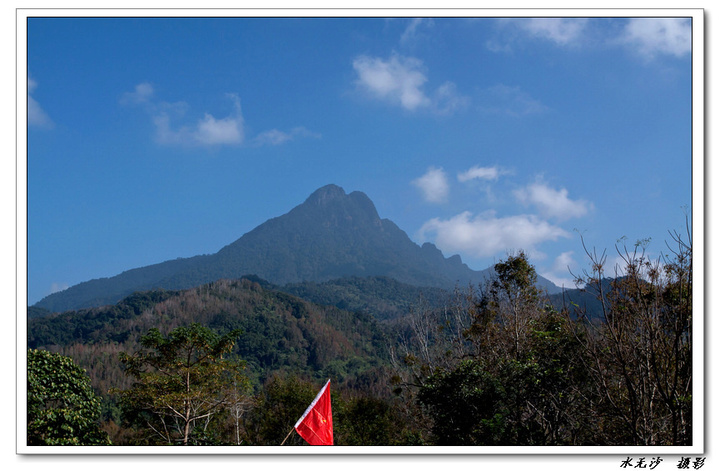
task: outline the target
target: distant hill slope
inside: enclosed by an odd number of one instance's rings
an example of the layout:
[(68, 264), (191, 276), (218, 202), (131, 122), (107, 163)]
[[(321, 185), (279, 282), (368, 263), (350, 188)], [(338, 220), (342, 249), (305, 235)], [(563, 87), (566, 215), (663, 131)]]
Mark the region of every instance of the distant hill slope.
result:
[(600, 292), (602, 291), (604, 299), (607, 300), (607, 296), (613, 289), (613, 283), (623, 278), (602, 278), (600, 285), (596, 283), (590, 286), (574, 289), (567, 289), (560, 293), (556, 293), (549, 296), (551, 304), (558, 310), (567, 309), (570, 314), (573, 318), (582, 317), (593, 320), (599, 320), (604, 318), (603, 303), (600, 298)]
[(115, 305), (52, 314), (47, 317), (28, 319), (28, 348), (42, 348), (72, 356), (90, 375), (97, 389), (105, 392), (112, 386), (128, 387), (131, 380), (123, 375), (117, 355), (120, 351), (132, 352), (139, 348), (139, 337), (155, 327), (165, 334), (177, 327), (196, 322), (209, 327), (221, 334), (237, 328), (242, 330), (233, 352), (248, 363), (248, 373), (260, 384), (267, 375), (281, 371), (288, 371), (322, 380), (331, 375), (339, 380), (355, 380), (366, 372), (374, 371), (373, 375), (388, 362), (386, 333), (376, 320), (366, 314), (341, 310), (333, 306), (320, 306), (271, 288), (259, 281), (245, 278), (238, 280), (221, 280), (187, 290), (171, 291), (151, 291), (133, 294)]
[(335, 306), (341, 309), (368, 314), (381, 321), (397, 319), (406, 315), (414, 309), (419, 307), (419, 303), (423, 301), (430, 307), (437, 308), (445, 305), (451, 300), (451, 293), (447, 290), (440, 288), (412, 286), (387, 277), (346, 277), (320, 283), (314, 282), (306, 282), (289, 284), (277, 289), (317, 304)]
[[(417, 245), (390, 220), (380, 218), (373, 203), (363, 192), (347, 193), (337, 185), (327, 185), (312, 193), (306, 201), (284, 215), (268, 220), (214, 254), (174, 260), (127, 271), (113, 277), (87, 281), (48, 296), (34, 305), (54, 312), (91, 307), (115, 303), (134, 292), (156, 289), (186, 289), (220, 279), (236, 279), (251, 273), (278, 285), (308, 281), (321, 282), (344, 277), (385, 276), (410, 285), (451, 289), (457, 285), (478, 284), (490, 277), (493, 269), (474, 271), (462, 262), (458, 254), (447, 258), (432, 244)], [(550, 292), (559, 292), (558, 288), (547, 279), (539, 279), (539, 284)]]

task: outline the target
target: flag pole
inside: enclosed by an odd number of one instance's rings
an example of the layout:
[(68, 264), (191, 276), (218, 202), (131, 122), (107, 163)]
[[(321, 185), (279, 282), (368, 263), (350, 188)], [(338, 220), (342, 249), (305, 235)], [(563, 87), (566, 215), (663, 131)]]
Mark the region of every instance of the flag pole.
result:
[(287, 435), (283, 441), (280, 446), (283, 446), (285, 442), (290, 436), (294, 430), (294, 426), (289, 433)]

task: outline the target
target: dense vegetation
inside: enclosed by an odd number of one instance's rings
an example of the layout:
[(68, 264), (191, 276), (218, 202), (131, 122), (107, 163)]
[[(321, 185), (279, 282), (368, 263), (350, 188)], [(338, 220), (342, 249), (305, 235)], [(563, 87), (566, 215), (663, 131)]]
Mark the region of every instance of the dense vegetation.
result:
[(32, 349), (28, 351), (27, 382), (27, 445), (110, 445), (108, 435), (99, 428), (98, 420), (101, 412), (100, 401), (92, 389), (90, 380), (83, 369), (74, 364), (70, 358), (45, 351)]
[[(87, 371), (102, 405), (99, 420), (115, 445), (148, 444), (278, 445), (325, 381), (331, 378), (336, 445), (687, 445), (692, 443), (692, 247), (676, 234), (670, 255), (660, 260), (648, 260), (642, 243), (619, 252), (626, 260), (621, 272), (609, 279), (604, 256), (588, 252), (591, 269), (577, 276), (596, 301), (592, 317), (580, 303), (557, 304), (537, 286), (535, 270), (521, 251), (496, 264), (494, 280), (456, 291), (450, 295), (421, 293), (385, 278), (346, 278), (332, 282), (295, 284), (284, 288), (292, 295), (256, 278), (218, 281), (187, 290), (137, 293), (116, 305), (29, 319), (29, 346), (65, 354)], [(169, 364), (149, 363), (164, 351), (170, 360), (189, 344), (213, 352), (211, 363), (198, 363), (198, 390), (215, 392), (200, 402), (213, 408), (189, 407), (180, 382), (164, 382), (152, 375)], [(165, 411), (150, 399), (160, 396), (170, 398), (188, 407), (184, 416)], [(287, 445), (302, 445), (302, 439), (292, 435)], [(197, 338), (203, 339), (199, 344), (179, 341)], [(195, 368), (195, 362), (177, 368)], [(198, 414), (189, 422), (191, 409)]]
[(671, 256), (662, 260), (648, 260), (642, 242), (630, 250), (623, 248), (619, 252), (624, 259), (623, 274), (608, 284), (604, 277), (605, 257), (589, 253), (592, 269), (579, 275), (590, 291), (594, 290), (603, 307), (599, 319), (587, 319), (581, 312), (557, 312), (534, 286), (535, 271), (522, 253), (496, 264), (497, 279), (479, 292), (470, 292), (448, 313), (421, 311), (414, 314), (406, 341), (400, 344), (395, 355), (398, 374), (395, 378), (397, 391), (429, 418), (428, 442), (440, 445), (683, 445), (692, 444), (692, 247), (676, 236)]

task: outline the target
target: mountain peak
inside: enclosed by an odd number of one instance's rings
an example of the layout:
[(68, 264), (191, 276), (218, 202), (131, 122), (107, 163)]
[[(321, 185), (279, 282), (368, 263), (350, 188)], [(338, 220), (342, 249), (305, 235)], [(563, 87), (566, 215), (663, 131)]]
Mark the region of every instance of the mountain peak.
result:
[(320, 188), (314, 192), (306, 199), (305, 203), (311, 204), (324, 205), (331, 201), (342, 198), (347, 196), (344, 189), (334, 184), (329, 184)]
[(380, 226), (381, 222), (374, 204), (366, 194), (358, 191), (346, 194), (343, 188), (333, 184), (329, 184), (320, 188), (311, 194), (302, 205), (295, 208), (291, 213), (298, 212), (305, 214), (322, 215), (323, 222), (332, 221), (332, 224), (336, 224), (342, 220), (349, 222), (354, 221), (354, 224)]

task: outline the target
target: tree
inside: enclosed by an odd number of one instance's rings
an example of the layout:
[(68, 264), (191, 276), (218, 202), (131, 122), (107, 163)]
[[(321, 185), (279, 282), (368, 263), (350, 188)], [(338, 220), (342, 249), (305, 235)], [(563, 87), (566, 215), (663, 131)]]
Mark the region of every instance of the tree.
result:
[(27, 445), (111, 445), (110, 441), (106, 433), (100, 430), (98, 421), (100, 416), (100, 401), (92, 389), (89, 378), (84, 370), (78, 366), (68, 357), (42, 350), (30, 349), (28, 353), (27, 400)]
[(586, 444), (592, 437), (583, 432), (583, 411), (587, 407), (582, 385), (587, 379), (580, 360), (581, 348), (574, 326), (570, 318), (553, 310), (546, 296), (536, 287), (537, 274), (523, 251), (495, 264), (496, 277), (478, 290), (469, 289), (464, 296), (457, 294), (443, 315), (424, 315), (410, 325), (424, 325), (423, 329), (412, 329), (415, 354), (409, 349), (404, 358), (418, 392), (415, 399), (427, 416), (431, 425), (431, 440), (440, 445), (563, 445)]
[(218, 413), (239, 403), (238, 390), (246, 390), (249, 382), (244, 374), (244, 362), (224, 358), (232, 349), (240, 331), (235, 329), (221, 337), (210, 329), (198, 324), (192, 324), (186, 327), (178, 327), (165, 336), (155, 327), (140, 339), (144, 349), (132, 355), (121, 353), (120, 358), (126, 369), (126, 374), (131, 375), (137, 382), (129, 389), (119, 392), (126, 419), (132, 423), (146, 427), (149, 432), (144, 439), (151, 443), (193, 445), (218, 443), (219, 439), (213, 433), (212, 420)]
[(430, 377), (418, 392), (418, 401), (428, 409), (432, 422), (432, 432), (435, 444), (443, 446), (508, 444), (503, 442), (505, 419), (509, 412), (506, 406), (504, 388), (492, 374), (488, 373), (481, 363), (472, 359), (467, 359), (451, 370), (438, 370)]
[(412, 427), (411, 423), (393, 398), (382, 398), (364, 393), (353, 392), (350, 396), (346, 393), (333, 398), (334, 430), (335, 443), (346, 446), (399, 446), (420, 445), (424, 444), (420, 435)]
[[(600, 323), (587, 322), (582, 325), (585, 333), (582, 343), (587, 353), (587, 367), (596, 398), (596, 415), (601, 418), (599, 436), (607, 445), (688, 445), (692, 442), (692, 245), (677, 233), (673, 233), (674, 248), (668, 244), (671, 254), (654, 261), (646, 255), (647, 240), (640, 241), (629, 249), (625, 246), (616, 248), (623, 261), (623, 267), (616, 267), (616, 276), (605, 291), (603, 281), (606, 257), (586, 250), (591, 261), (592, 270), (578, 277), (590, 291), (594, 289), (602, 305), (602, 318)], [(688, 241), (692, 240), (688, 229)]]
[(537, 318), (539, 313), (543, 312), (539, 291), (536, 286), (537, 276), (534, 268), (529, 262), (525, 253), (521, 251), (517, 256), (510, 255), (507, 260), (495, 264), (494, 268), (497, 276), (490, 286), (488, 307), (499, 323), (501, 329), (507, 331), (512, 341), (509, 354), (518, 361), (524, 354), (522, 346), (525, 342), (531, 320)]
[[(294, 376), (284, 377), (280, 375), (272, 375), (266, 382), (254, 401), (254, 406), (245, 416), (245, 440), (250, 445), (280, 445), (293, 426), (313, 400), (319, 389), (317, 385), (307, 380)], [(306, 444), (298, 434), (292, 433), (286, 442), (285, 446), (297, 446)]]

